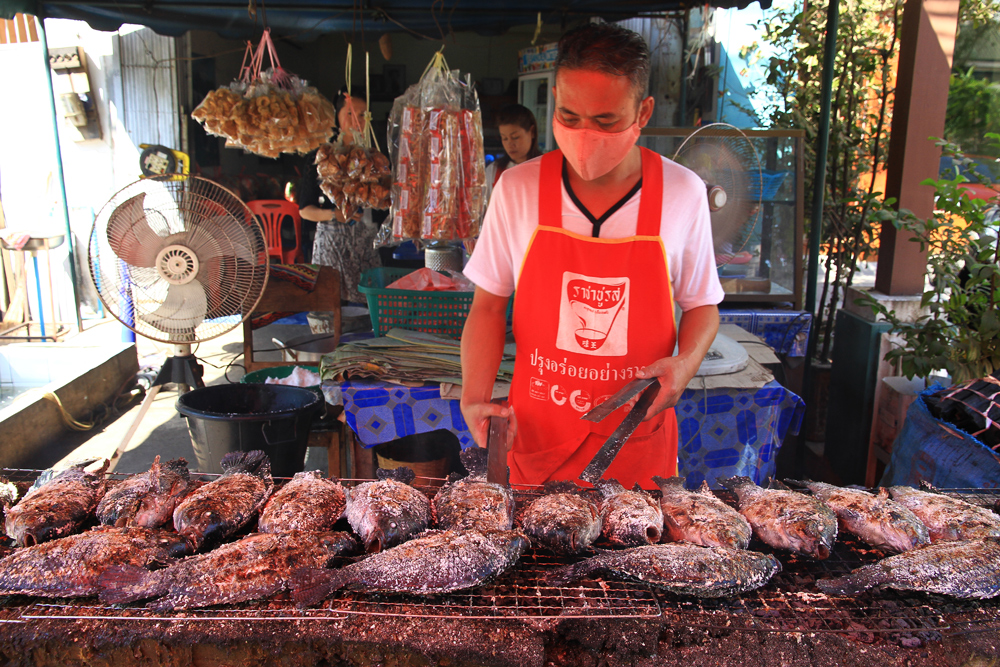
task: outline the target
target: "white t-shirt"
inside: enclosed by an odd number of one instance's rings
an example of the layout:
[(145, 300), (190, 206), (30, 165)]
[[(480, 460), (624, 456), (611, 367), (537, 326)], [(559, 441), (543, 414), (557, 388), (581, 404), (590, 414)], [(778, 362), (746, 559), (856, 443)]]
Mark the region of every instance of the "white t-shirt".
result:
[[(663, 157), (663, 202), (660, 233), (666, 252), (674, 299), (682, 311), (720, 303), (724, 295), (716, 269), (705, 183), (693, 172)], [(463, 273), (479, 287), (497, 296), (509, 296), (514, 292), (524, 257), (538, 221), (538, 198), (541, 157), (509, 168), (502, 174), (493, 191), (480, 236)], [(630, 237), (636, 234), (641, 189), (601, 224), (600, 237), (609, 239)], [(593, 223), (579, 210), (563, 184), (561, 188), (563, 225), (566, 230), (588, 237), (592, 235)]]

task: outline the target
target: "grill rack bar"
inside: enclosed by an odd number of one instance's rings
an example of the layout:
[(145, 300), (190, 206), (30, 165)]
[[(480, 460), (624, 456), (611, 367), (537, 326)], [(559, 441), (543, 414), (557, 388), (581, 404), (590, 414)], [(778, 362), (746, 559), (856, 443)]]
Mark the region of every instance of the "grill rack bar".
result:
[[(587, 578), (570, 586), (552, 587), (542, 577), (553, 568), (576, 561), (530, 548), (513, 571), (490, 584), (471, 591), (428, 597), (401, 595), (369, 595), (340, 591), (318, 608), (299, 610), (281, 596), (269, 601), (174, 613), (152, 612), (141, 605), (111, 606), (97, 604), (93, 598), (57, 604), (47, 601), (21, 605), (21, 620), (4, 620), (0, 622), (23, 622), (40, 619), (67, 619), (151, 620), (162, 622), (223, 621), (295, 621), (336, 620), (359, 615), (421, 618), (502, 619), (555, 618), (605, 619), (616, 618), (664, 618), (674, 625), (733, 632), (828, 633), (860, 637), (864, 641), (913, 637), (932, 640), (948, 635), (1000, 630), (1000, 601), (964, 601), (928, 594), (883, 590), (856, 598), (828, 596), (814, 587), (817, 579), (842, 575), (885, 556), (852, 536), (842, 533), (829, 560), (816, 561), (785, 552), (774, 552), (784, 567), (765, 587), (735, 598), (703, 599), (678, 596), (644, 585)], [(948, 489), (945, 493), (989, 508), (1000, 498), (1000, 489)], [(39, 474), (39, 470), (17, 469), (0, 471), (14, 482), (28, 482)], [(520, 508), (541, 493), (536, 488), (515, 490)], [(726, 491), (714, 492), (732, 506), (736, 496)], [(750, 548), (769, 553), (772, 549), (754, 540)], [(18, 606), (0, 596), (0, 608)], [(432, 496), (438, 488), (429, 486), (421, 489)], [(341, 480), (348, 485), (370, 480)], [(111, 479), (123, 479), (126, 474), (112, 474)]]

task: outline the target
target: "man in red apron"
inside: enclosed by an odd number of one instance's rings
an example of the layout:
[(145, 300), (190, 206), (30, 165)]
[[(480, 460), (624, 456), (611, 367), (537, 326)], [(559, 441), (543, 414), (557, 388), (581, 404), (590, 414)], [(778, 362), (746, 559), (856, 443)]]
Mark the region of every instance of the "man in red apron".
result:
[[(719, 327), (718, 309), (723, 293), (715, 270), (705, 186), (695, 174), (635, 144), (641, 129), (652, 117), (654, 98), (643, 96), (648, 82), (649, 53), (638, 34), (612, 24), (589, 24), (567, 33), (560, 42), (556, 68), (554, 136), (561, 149), (507, 170), (497, 184), (477, 247), (464, 272), (478, 286), (462, 338), (463, 414), (477, 443), (484, 447), (490, 416), (511, 416), (515, 435), (508, 457), (512, 483), (536, 484), (555, 479), (575, 479), (625, 415), (625, 409), (596, 425), (579, 417), (634, 378), (656, 377), (661, 387), (646, 417), (605, 474), (630, 488), (636, 482), (649, 489), (653, 475), (670, 476), (677, 472), (677, 427), (672, 408), (697, 370)], [(507, 301), (516, 286), (513, 323), (517, 352), (508, 408), (489, 403), (504, 343)], [(683, 313), (676, 330), (674, 322), (674, 303)]]

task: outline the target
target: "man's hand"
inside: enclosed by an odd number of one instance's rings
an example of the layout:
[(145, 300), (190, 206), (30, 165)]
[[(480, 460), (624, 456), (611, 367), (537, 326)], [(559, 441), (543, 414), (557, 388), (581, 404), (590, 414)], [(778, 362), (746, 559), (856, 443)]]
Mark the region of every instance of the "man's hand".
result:
[[(697, 372), (718, 331), (719, 323), (719, 315), (717, 306), (712, 305), (695, 308), (683, 313), (678, 329), (678, 352), (676, 356), (659, 359), (637, 372), (639, 378), (657, 377), (661, 387), (643, 420), (649, 420), (665, 409), (675, 406), (688, 384)], [(630, 403), (630, 407), (638, 400), (637, 396)]]
[(480, 447), (486, 448), (488, 437), (491, 417), (502, 417), (508, 419), (506, 448), (508, 452), (517, 430), (517, 424), (514, 412), (510, 407), (492, 403), (474, 403), (469, 405), (462, 404), (461, 409), (464, 418), (476, 444)]
[(489, 419), (493, 416), (510, 417), (511, 409), (490, 402), (498, 368), (502, 357), (506, 327), (506, 311), (509, 298), (495, 295), (477, 287), (461, 339), (462, 386), (461, 408), (464, 418), (477, 445), (485, 448), (489, 429)]

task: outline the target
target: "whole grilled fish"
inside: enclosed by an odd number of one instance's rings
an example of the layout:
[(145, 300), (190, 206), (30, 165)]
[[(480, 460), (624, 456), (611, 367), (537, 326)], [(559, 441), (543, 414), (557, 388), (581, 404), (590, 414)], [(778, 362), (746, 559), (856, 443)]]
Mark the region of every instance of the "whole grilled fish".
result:
[(97, 507), (96, 514), (102, 524), (121, 527), (134, 525), (150, 528), (158, 528), (171, 521), (173, 512), (179, 502), (185, 497), (192, 487), (186, 460), (181, 458), (160, 465), (160, 457), (156, 455), (149, 471), (128, 477), (109, 489)]
[(617, 546), (628, 547), (659, 543), (663, 526), (663, 514), (659, 503), (638, 487), (633, 491), (626, 490), (616, 479), (609, 480), (598, 480), (595, 484), (603, 498), (599, 509), (602, 526), (602, 533), (608, 541)]
[(742, 515), (713, 494), (707, 482), (703, 481), (699, 490), (692, 492), (685, 489), (683, 477), (668, 478), (652, 477), (663, 493), (660, 502), (664, 520), (664, 537), (666, 541), (687, 542), (700, 545), (747, 549), (752, 533), (750, 525)]
[(994, 536), (961, 541), (944, 541), (918, 547), (903, 553), (888, 557), (876, 563), (864, 566), (843, 577), (818, 581), (817, 585), (826, 593), (840, 595), (856, 595), (870, 588), (890, 588), (935, 593), (961, 598), (989, 599), (1000, 595), (1000, 538)]
[(515, 499), (510, 487), (486, 481), (485, 459), (486, 449), (478, 447), (470, 447), (460, 453), (460, 458), (469, 475), (463, 478), (454, 475), (438, 490), (432, 502), (436, 526), (445, 530), (511, 530), (514, 521)]
[(70, 597), (96, 595), (99, 591), (98, 578), (108, 567), (124, 565), (133, 566), (145, 572), (143, 568), (161, 566), (189, 552), (190, 547), (185, 539), (175, 533), (138, 527), (114, 527), (100, 526), (88, 531), (20, 549), (0, 561), (0, 594), (21, 594), (48, 597)]
[(210, 552), (187, 558), (165, 569), (152, 572), (133, 567), (111, 568), (99, 578), (101, 601), (108, 603), (123, 603), (152, 598), (159, 598), (146, 606), (157, 611), (178, 610), (267, 598), (284, 589), (292, 572), (301, 567), (327, 567), (336, 557), (356, 551), (358, 544), (354, 537), (344, 532), (312, 532), (291, 531), (273, 534), (255, 533), (235, 542), (223, 544)]
[(601, 533), (602, 523), (599, 507), (584, 496), (574, 482), (547, 482), (543, 488), (546, 494), (530, 502), (520, 520), (523, 530), (534, 543), (561, 554), (577, 554), (590, 547)]
[(262, 451), (255, 450), (248, 452), (231, 452), (225, 455), (220, 463), (224, 472), (221, 476), (199, 488), (179, 503), (173, 513), (173, 523), (176, 531), (190, 540), (196, 552), (207, 543), (220, 542), (246, 525), (254, 518), (266, 502), (273, 489), (273, 482), (270, 472), (270, 461)]
[(84, 464), (69, 468), (29, 491), (20, 502), (6, 512), (5, 531), (19, 546), (30, 546), (74, 533), (93, 513), (106, 490), (104, 472), (110, 463), (106, 461), (101, 469), (92, 473), (84, 470)]
[(739, 476), (719, 481), (724, 486), (737, 494), (740, 512), (747, 520), (759, 538), (771, 546), (792, 551), (823, 560), (829, 556), (836, 539), (838, 526), (837, 517), (831, 509), (814, 497), (785, 488), (762, 489), (747, 477)]
[(346, 491), (337, 479), (324, 479), (319, 471), (297, 472), (292, 479), (270, 497), (261, 513), (258, 523), (258, 530), (263, 533), (275, 533), (292, 531), (321, 532), (332, 530), (333, 526), (343, 515), (346, 503)]
[(302, 569), (293, 575), (290, 586), (293, 599), (300, 608), (314, 605), (341, 588), (366, 592), (407, 593), (424, 595), (450, 592), (475, 587), (504, 573), (514, 565), (527, 547), (528, 541), (520, 531), (448, 531), (430, 530), (411, 540), (336, 570)]
[(894, 500), (910, 509), (927, 527), (931, 542), (963, 540), (992, 536), (1000, 537), (1000, 517), (986, 508), (942, 494), (927, 483), (922, 483), (920, 489), (904, 486), (895, 486), (888, 489)]
[(903, 505), (890, 499), (886, 489), (880, 489), (876, 495), (862, 490), (851, 489), (820, 482), (788, 480), (810, 490), (837, 515), (840, 529), (856, 535), (875, 548), (897, 553), (930, 543), (927, 529), (917, 516)]
[(430, 502), (423, 493), (408, 484), (416, 477), (412, 469), (403, 467), (389, 470), (379, 468), (376, 472), (379, 481), (362, 483), (351, 489), (347, 495), (345, 515), (354, 531), (361, 537), (368, 553), (374, 553), (400, 544), (428, 527), (430, 519)]
[(617, 551), (609, 551), (577, 563), (559, 568), (545, 576), (548, 583), (562, 585), (592, 574), (607, 574), (614, 578), (641, 582), (678, 594), (710, 598), (736, 595), (759, 588), (781, 569), (779, 562), (771, 555), (748, 550), (680, 544), (664, 544), (643, 546)]

